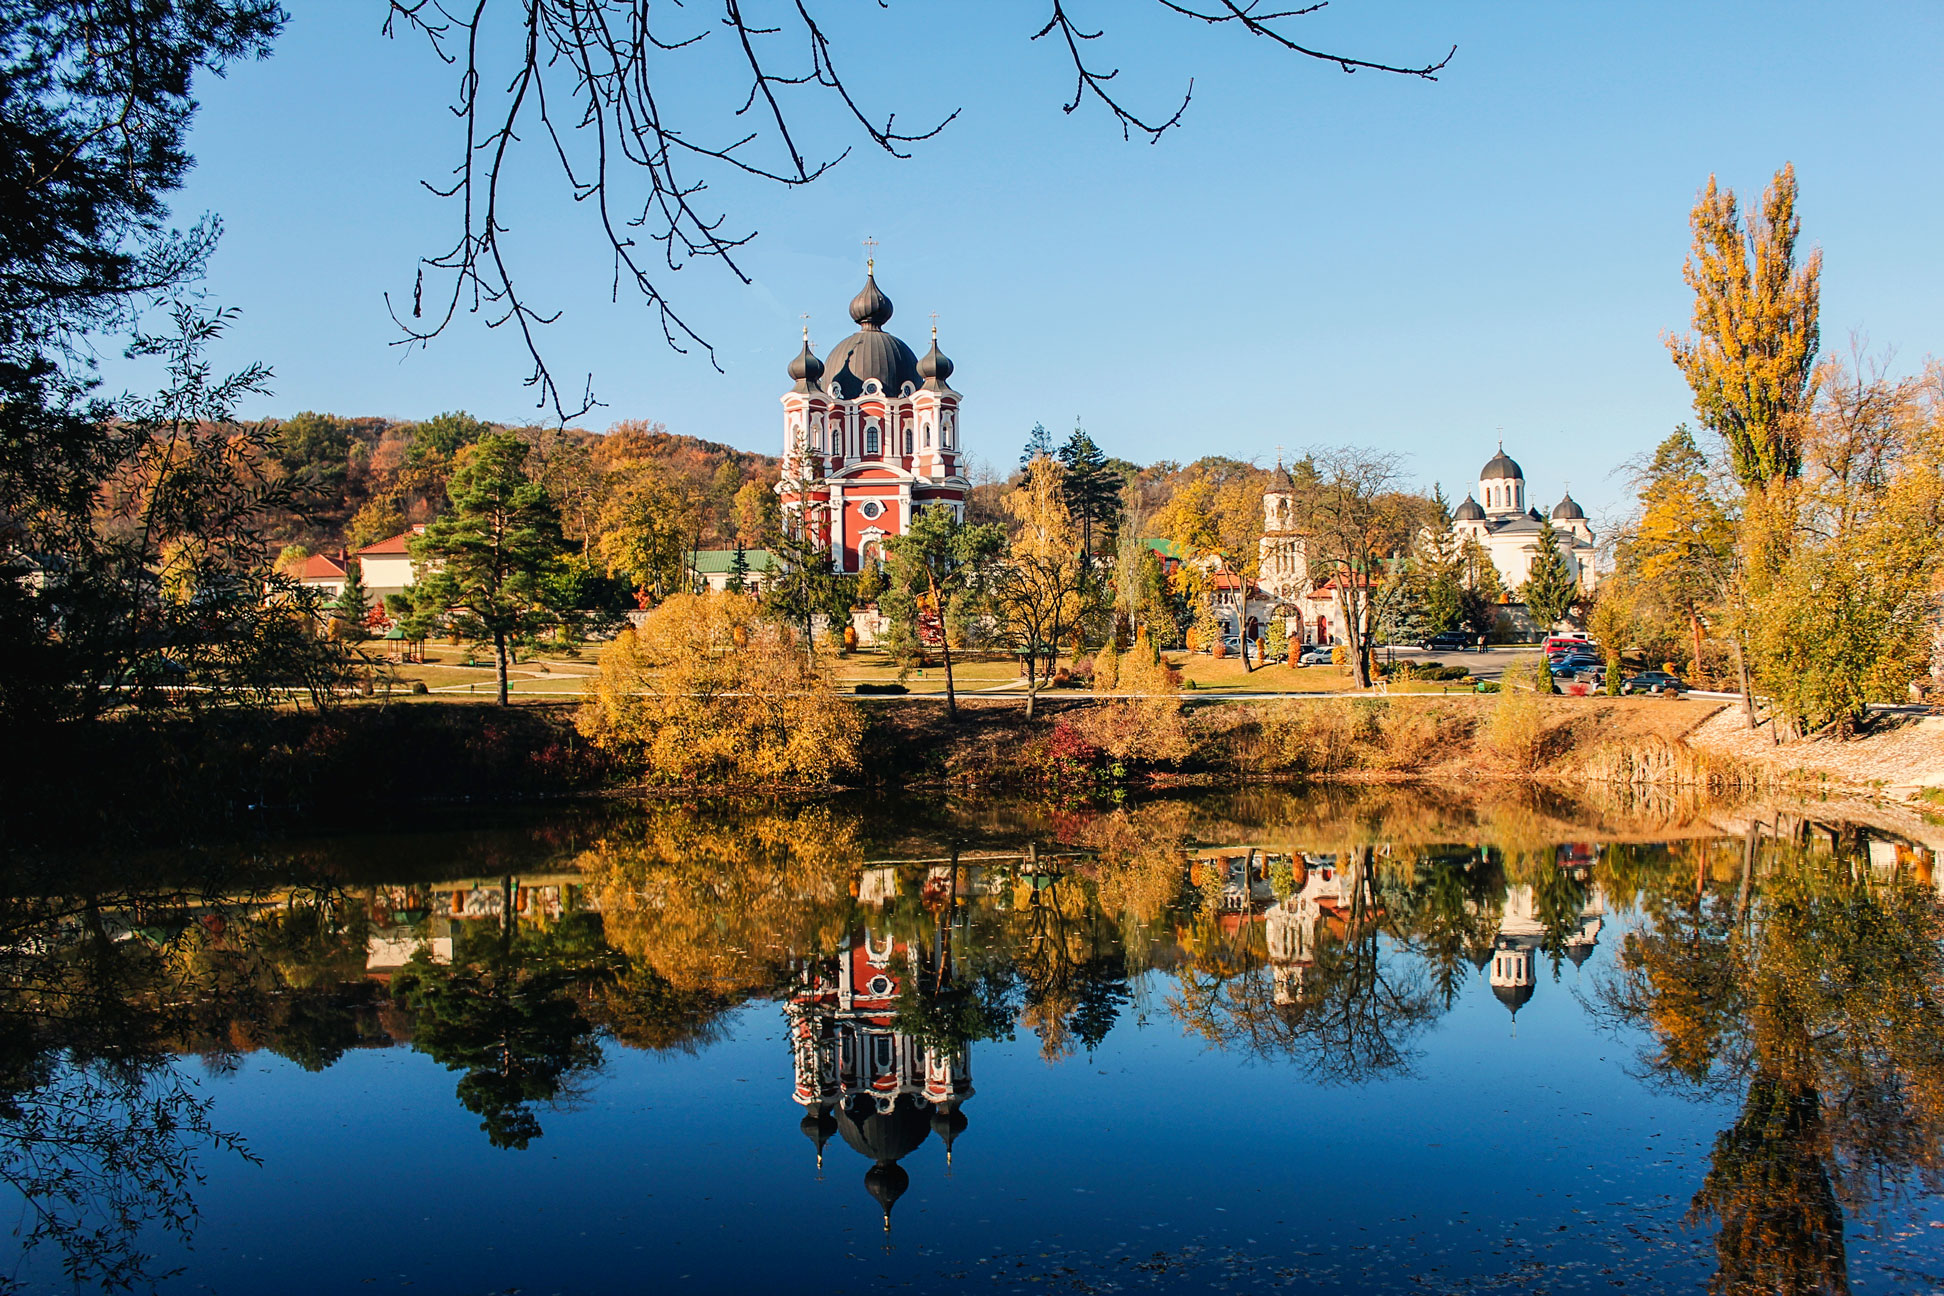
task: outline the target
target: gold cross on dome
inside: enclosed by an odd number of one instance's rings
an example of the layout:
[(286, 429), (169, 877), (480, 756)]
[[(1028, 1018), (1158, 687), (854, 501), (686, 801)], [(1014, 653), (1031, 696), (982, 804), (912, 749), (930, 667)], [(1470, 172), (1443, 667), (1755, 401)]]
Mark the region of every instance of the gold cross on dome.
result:
[(1284, 447), (1280, 444), (1276, 447), (1277, 461), (1278, 467), (1282, 467), (1284, 460)]
[(862, 242), (867, 254), (867, 273), (874, 271), (874, 252), (879, 243), (874, 237), (868, 237)]
[(808, 335), (808, 326), (807, 322), (810, 317), (809, 313), (805, 312), (800, 314), (800, 317), (804, 322), (802, 327), (804, 340), (807, 344), (809, 340)]
[(937, 327), (938, 313), (934, 311), (930, 313), (931, 325), (931, 331), (934, 343), (937, 337)]

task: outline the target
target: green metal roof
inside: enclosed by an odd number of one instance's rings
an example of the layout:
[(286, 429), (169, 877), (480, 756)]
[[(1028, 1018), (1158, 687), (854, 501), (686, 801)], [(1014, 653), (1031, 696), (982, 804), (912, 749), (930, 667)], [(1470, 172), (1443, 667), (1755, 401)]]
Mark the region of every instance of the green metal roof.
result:
[[(695, 551), (691, 566), (696, 573), (702, 575), (726, 575), (733, 570), (736, 549), (711, 549)], [(753, 573), (770, 571), (776, 564), (769, 551), (761, 549), (746, 549), (744, 555), (748, 568)]]

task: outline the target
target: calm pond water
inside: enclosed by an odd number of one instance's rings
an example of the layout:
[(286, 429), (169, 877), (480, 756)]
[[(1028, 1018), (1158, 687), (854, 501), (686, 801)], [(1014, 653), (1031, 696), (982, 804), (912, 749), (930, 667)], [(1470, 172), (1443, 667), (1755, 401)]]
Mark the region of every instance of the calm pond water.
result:
[(1232, 790), (1091, 810), (994, 803), (601, 807), (209, 853), (16, 865), (5, 901), (0, 1111), (10, 1239), (0, 1290), (525, 1293), (691, 1291), (1906, 1292), (1944, 1289), (1944, 970), (1936, 864), (1922, 832), (1838, 822), (1811, 811), (1478, 800), (1458, 792)]

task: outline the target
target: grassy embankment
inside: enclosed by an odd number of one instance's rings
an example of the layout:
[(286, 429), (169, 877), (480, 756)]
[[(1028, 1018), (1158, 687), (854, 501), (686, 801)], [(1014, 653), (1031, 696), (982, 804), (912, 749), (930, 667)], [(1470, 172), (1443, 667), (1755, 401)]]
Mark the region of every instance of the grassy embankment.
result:
[[(1226, 700), (1223, 694), (1336, 677), (1335, 668), (1271, 668), (1243, 676), (1238, 662), (1189, 661), (1209, 685), (1183, 693), (1181, 714), (1167, 717), (1173, 758), (1153, 761), (1141, 742), (1118, 761), (1090, 744), (1087, 714), (1103, 706), (1131, 706), (1073, 689), (1044, 693), (1039, 718), (1026, 720), (1020, 696), (965, 691), (957, 724), (937, 704), (867, 705), (861, 783), (870, 786), (1048, 790), (1084, 795), (1126, 785), (1264, 780), (1585, 782), (1720, 787), (1747, 782), (1738, 763), (1695, 753), (1683, 739), (1721, 704), (1658, 699), (1544, 698), (1535, 695), (1361, 696)], [(354, 824), (379, 811), (444, 802), (491, 802), (582, 795), (636, 785), (636, 780), (579, 736), (572, 697), (521, 694), (511, 708), (470, 705), (490, 699), (490, 673), (435, 660), (420, 669), (476, 672), (477, 692), (404, 693), (316, 711), (211, 712), (192, 718), (123, 721), (47, 735), (29, 744), (37, 757), (0, 809), (0, 830), (16, 843), (132, 839), (185, 840), (273, 829), (292, 822)], [(547, 672), (561, 686), (588, 668), (578, 669)]]

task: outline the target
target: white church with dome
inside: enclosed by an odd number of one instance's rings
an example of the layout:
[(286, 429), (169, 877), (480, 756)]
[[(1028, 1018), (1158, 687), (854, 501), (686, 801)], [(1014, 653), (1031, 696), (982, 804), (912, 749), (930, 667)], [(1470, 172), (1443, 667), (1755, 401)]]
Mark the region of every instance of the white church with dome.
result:
[[(1505, 454), (1502, 446), (1482, 468), (1475, 495), (1469, 494), (1453, 512), (1453, 533), (1461, 539), (1476, 538), (1492, 560), (1506, 589), (1515, 590), (1527, 580), (1538, 549), (1537, 537), (1547, 518), (1528, 504), (1525, 479), (1518, 463)], [(1558, 548), (1574, 581), (1589, 590), (1594, 582), (1595, 537), (1583, 511), (1568, 491), (1549, 513)]]

